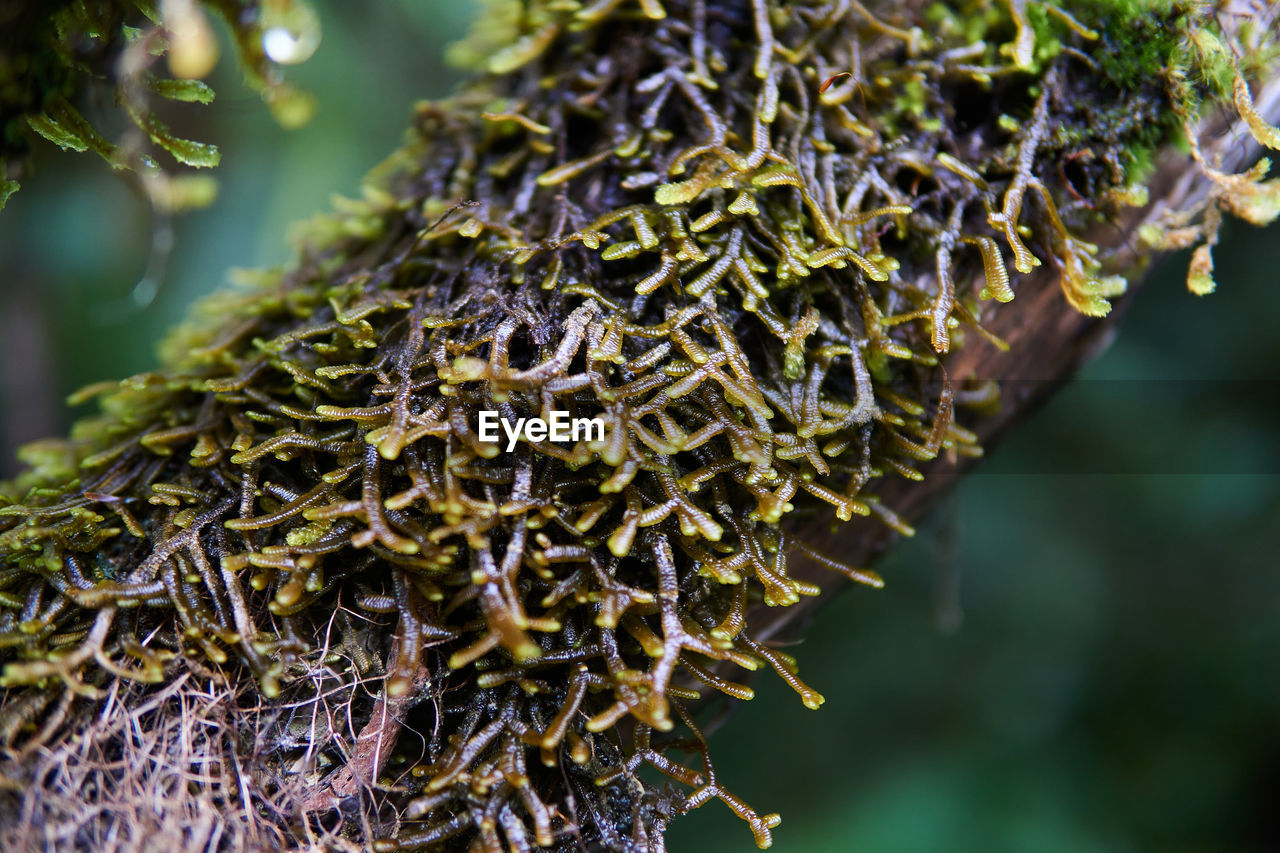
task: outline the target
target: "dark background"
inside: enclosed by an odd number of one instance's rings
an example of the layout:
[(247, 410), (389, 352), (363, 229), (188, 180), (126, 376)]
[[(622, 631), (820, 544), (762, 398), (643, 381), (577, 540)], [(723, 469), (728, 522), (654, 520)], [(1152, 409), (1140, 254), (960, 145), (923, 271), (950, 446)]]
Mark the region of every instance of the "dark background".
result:
[[(1280, 449), (1276, 448), (1280, 366), (1280, 227), (1258, 230), (1232, 223), (1217, 253), (1219, 293), (1198, 299), (1185, 290), (1186, 253), (1165, 260), (1130, 307), (1113, 346), (1012, 435), (880, 567), (886, 590), (852, 589), (822, 608), (797, 653), (805, 679), (828, 698), (820, 712), (809, 712), (783, 683), (766, 675), (756, 680), (757, 699), (738, 708), (712, 740), (721, 780), (759, 810), (783, 812), (776, 851), (1181, 851), (1280, 850), (1280, 572)], [(444, 46), (463, 32), (472, 9), (450, 0), (349, 3), (317, 2), (326, 31), (317, 55), (288, 74), (319, 97), (318, 117), (302, 131), (281, 131), (241, 80), (227, 49), (211, 81), (219, 96), (211, 107), (179, 106), (167, 117), (176, 130), (223, 147), (218, 202), (174, 221), (176, 243), (155, 301), (131, 308), (130, 293), (147, 268), (154, 226), (146, 205), (100, 161), (38, 145), (36, 172), (0, 215), (0, 470), (11, 475), (15, 445), (69, 427), (65, 396), (85, 384), (150, 369), (156, 341), (193, 300), (224, 283), (228, 267), (277, 265), (288, 261), (287, 224), (328, 207), (332, 192), (357, 197), (359, 177), (398, 145), (415, 99), (445, 95), (459, 76), (443, 63)], [(674, 825), (668, 841), (672, 852), (753, 849), (750, 833), (721, 804), (713, 803)]]

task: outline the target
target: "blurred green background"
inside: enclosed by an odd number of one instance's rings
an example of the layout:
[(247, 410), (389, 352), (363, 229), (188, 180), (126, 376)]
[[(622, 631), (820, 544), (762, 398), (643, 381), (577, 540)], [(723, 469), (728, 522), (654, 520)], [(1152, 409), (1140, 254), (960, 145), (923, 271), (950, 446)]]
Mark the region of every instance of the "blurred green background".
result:
[[(777, 851), (1280, 851), (1280, 448), (1276, 448), (1280, 360), (1280, 231), (1232, 226), (1216, 254), (1221, 292), (1198, 300), (1182, 286), (1186, 257), (1168, 259), (1129, 309), (1115, 345), (997, 449), (880, 568), (886, 590), (850, 589), (823, 608), (798, 650), (804, 678), (828, 697), (820, 712), (809, 712), (779, 680), (759, 677), (756, 700), (740, 706), (713, 738), (720, 779), (757, 809), (784, 813), (774, 844)], [(35, 172), (0, 217), (0, 473), (11, 474), (14, 444), (67, 429), (66, 395), (82, 385), (151, 368), (155, 342), (195, 298), (223, 284), (228, 267), (276, 265), (288, 261), (287, 225), (327, 206), (330, 193), (357, 195), (359, 177), (398, 145), (415, 99), (445, 95), (458, 78), (442, 61), (445, 44), (461, 35), (474, 8), (451, 0), (318, 1), (325, 32), (318, 53), (288, 75), (320, 98), (316, 119), (301, 131), (281, 131), (241, 81), (227, 50), (211, 82), (219, 96), (210, 108), (178, 106), (167, 118), (178, 132), (222, 146), (221, 195), (213, 207), (175, 220), (173, 250), (156, 300), (146, 309), (130, 308), (130, 293), (148, 266), (154, 226), (146, 205), (99, 161), (38, 146)], [(746, 827), (714, 802), (674, 825), (668, 843), (673, 852), (754, 849)]]

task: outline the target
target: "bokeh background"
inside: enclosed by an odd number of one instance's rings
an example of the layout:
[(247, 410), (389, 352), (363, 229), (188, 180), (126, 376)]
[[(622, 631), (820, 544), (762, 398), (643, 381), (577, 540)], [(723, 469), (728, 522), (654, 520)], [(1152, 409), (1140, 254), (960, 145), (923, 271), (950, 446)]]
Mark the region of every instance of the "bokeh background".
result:
[[(1220, 293), (1197, 300), (1182, 285), (1186, 256), (1167, 259), (1128, 310), (1115, 344), (1010, 437), (878, 568), (889, 583), (885, 590), (850, 589), (820, 611), (798, 653), (804, 678), (828, 697), (820, 712), (807, 711), (784, 684), (767, 676), (756, 680), (757, 699), (733, 710), (712, 741), (721, 779), (755, 808), (784, 813), (774, 846), (781, 853), (932, 851), (1280, 851), (1280, 404), (1280, 230), (1230, 225), (1217, 254)], [(280, 130), (241, 80), (228, 50), (210, 82), (219, 94), (211, 107), (176, 106), (166, 119), (178, 132), (221, 145), (220, 196), (212, 208), (178, 217), (157, 297), (143, 309), (130, 300), (135, 285), (158, 256), (151, 250), (158, 227), (145, 203), (99, 161), (39, 145), (35, 172), (0, 217), (0, 476), (13, 473), (15, 445), (68, 428), (67, 394), (87, 384), (153, 367), (155, 342), (195, 299), (224, 283), (228, 267), (279, 265), (289, 260), (288, 224), (327, 207), (331, 193), (357, 195), (359, 178), (399, 144), (414, 100), (445, 95), (459, 78), (443, 61), (445, 46), (464, 32), (475, 7), (455, 0), (316, 1), (325, 32), (317, 55), (288, 74), (319, 97), (318, 116), (301, 131)], [(668, 843), (673, 853), (754, 849), (747, 828), (715, 802), (674, 824)]]

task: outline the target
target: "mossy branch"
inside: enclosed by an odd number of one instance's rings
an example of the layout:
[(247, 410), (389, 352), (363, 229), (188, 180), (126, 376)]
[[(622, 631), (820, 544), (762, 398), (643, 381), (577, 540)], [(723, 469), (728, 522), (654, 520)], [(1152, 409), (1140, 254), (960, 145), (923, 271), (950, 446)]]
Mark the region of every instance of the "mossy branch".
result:
[[(371, 177), (362, 197), (313, 222), (298, 264), (210, 301), (165, 344), (165, 367), (102, 391), (103, 413), (65, 441), (35, 446), (0, 515), (0, 651), (5, 657), (0, 727), (10, 745), (49, 743), (67, 729), (36, 728), (32, 715), (81, 685), (98, 695), (196, 667), (208, 684), (248, 685), (253, 707), (331, 717), (303, 742), (279, 725), (257, 734), (264, 801), (290, 791), (295, 812), (262, 820), (298, 844), (336, 809), (340, 832), (380, 849), (659, 849), (669, 819), (715, 798), (741, 816), (764, 848), (779, 818), (749, 808), (720, 783), (693, 710), (713, 694), (749, 698), (742, 674), (769, 668), (812, 709), (824, 702), (770, 637), (824, 587), (809, 570), (878, 586), (880, 578), (816, 548), (815, 524), (854, 532), (862, 556), (937, 494), (935, 460), (973, 458), (997, 426), (991, 369), (1042, 355), (1057, 375), (1139, 266), (1106, 231), (1117, 224), (1171, 246), (1182, 235), (1211, 242), (1223, 211), (1259, 222), (1274, 214), (1261, 167), (1239, 173), (1197, 137), (1201, 117), (1229, 105), (1253, 139), (1273, 142), (1262, 85), (1275, 69), (1275, 32), (1219, 21), (1181, 4), (968, 2), (919, 6), (613, 0), (500, 6), (470, 48), (487, 71), (451, 101), (418, 106), (412, 140)], [(496, 410), (510, 422), (556, 410), (602, 421), (603, 435), (560, 443), (525, 436), (508, 452), (480, 438), (478, 413)], [(1177, 142), (1186, 129), (1205, 197), (1156, 186), (1156, 206), (1140, 213), (1151, 162)], [(1108, 54), (1154, 21), (1160, 33), (1141, 73)]]

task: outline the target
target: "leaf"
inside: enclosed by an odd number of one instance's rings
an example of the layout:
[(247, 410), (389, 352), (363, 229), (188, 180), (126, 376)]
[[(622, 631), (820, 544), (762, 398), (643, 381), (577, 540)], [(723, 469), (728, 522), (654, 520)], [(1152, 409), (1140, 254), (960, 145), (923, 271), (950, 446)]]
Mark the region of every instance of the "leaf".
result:
[(175, 101), (208, 104), (214, 99), (214, 90), (202, 81), (194, 79), (164, 79), (148, 76), (147, 81), (148, 87), (154, 92), (162, 97)]
[(20, 188), (20, 184), (16, 181), (7, 179), (0, 181), (0, 210), (3, 210), (10, 196), (16, 192)]
[(1014, 293), (1009, 284), (1009, 276), (1003, 257), (995, 240), (985, 236), (979, 236), (972, 239), (978, 245), (982, 258), (986, 283), (981, 292), (982, 298), (995, 298), (998, 302), (1006, 303), (1014, 299)]
[(1215, 292), (1216, 286), (1213, 276), (1213, 262), (1210, 245), (1206, 243), (1199, 246), (1194, 251), (1188, 273), (1187, 284), (1189, 290), (1200, 297)]
[(1270, 161), (1264, 157), (1247, 172), (1240, 174), (1225, 174), (1212, 169), (1206, 169), (1207, 175), (1217, 184), (1218, 205), (1236, 216), (1256, 226), (1266, 226), (1280, 217), (1280, 179), (1263, 180), (1270, 167)]
[(43, 114), (36, 116), (29, 115), (25, 117), (29, 126), (38, 133), (58, 145), (80, 152), (91, 149), (114, 167), (120, 167), (119, 155), (114, 146), (99, 134), (79, 112), (62, 98), (55, 98), (48, 103)]
[(1256, 226), (1260, 227), (1268, 225), (1280, 217), (1280, 178), (1267, 181), (1252, 181), (1238, 184), (1235, 191), (1223, 195), (1220, 201), (1221, 205), (1234, 215)]
[(26, 119), (28, 126), (43, 137), (64, 149), (68, 149), (80, 152), (87, 150), (88, 144), (84, 139), (72, 130), (63, 126), (45, 114), (39, 115), (28, 115)]
[(706, 185), (706, 181), (699, 180), (695, 178), (682, 182), (662, 184), (655, 189), (655, 201), (661, 205), (678, 205), (690, 202), (698, 196)]
[(540, 56), (555, 39), (562, 29), (561, 24), (551, 23), (534, 32), (522, 36), (513, 43), (492, 55), (488, 60), (487, 67), (489, 72), (495, 74), (505, 74), (516, 70)]
[(158, 145), (165, 149), (177, 160), (183, 164), (199, 168), (212, 168), (220, 162), (220, 152), (214, 144), (196, 142), (175, 136), (170, 129), (150, 112), (146, 112), (130, 107), (129, 112), (136, 124)]

